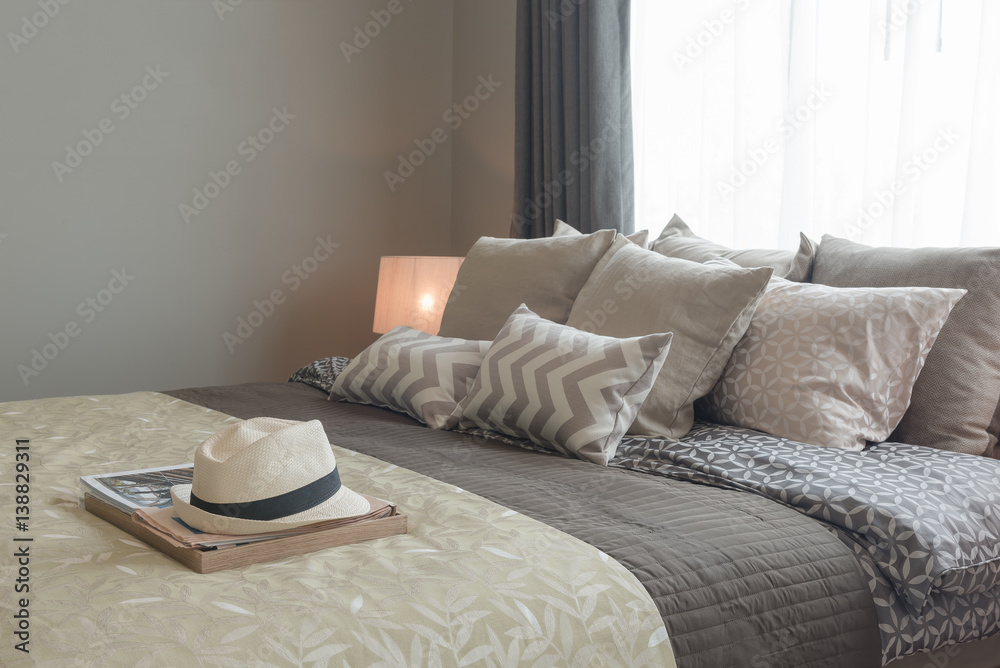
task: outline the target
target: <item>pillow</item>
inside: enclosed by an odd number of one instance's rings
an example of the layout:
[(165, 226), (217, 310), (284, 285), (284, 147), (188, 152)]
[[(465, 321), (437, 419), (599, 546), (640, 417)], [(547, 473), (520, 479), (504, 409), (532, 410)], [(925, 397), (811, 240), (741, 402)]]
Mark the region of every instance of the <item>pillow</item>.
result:
[(522, 240), (483, 237), (472, 247), (461, 267), (442, 317), (440, 336), (477, 340), (493, 340), (510, 314), (522, 302), (543, 317), (558, 323), (565, 323), (575, 298), (602, 257), (611, 249), (616, 237), (614, 230), (603, 230), (593, 234), (581, 236)]
[[(582, 232), (561, 220), (557, 219), (552, 237), (582, 236)], [(647, 248), (649, 232), (648, 230), (642, 230), (628, 235), (624, 235), (626, 239), (642, 248)]]
[(889, 288), (838, 288), (822, 285), (795, 283), (774, 276), (758, 305), (746, 334), (736, 346), (717, 385), (696, 405), (699, 412), (712, 421), (755, 429), (803, 443), (852, 450), (863, 450), (867, 441), (884, 442), (906, 411), (914, 384), (944, 323), (966, 290), (911, 287)]
[(488, 341), (473, 341), (435, 336), (406, 326), (399, 326), (382, 336), (349, 363), (335, 380), (330, 396), (350, 402), (378, 406), (407, 414), (435, 429), (451, 429), (458, 421), (451, 416), (459, 401), (466, 397), (469, 385), (478, 372), (482, 359), (490, 345)]
[(800, 245), (797, 251), (772, 250), (766, 249), (742, 250), (734, 250), (699, 237), (675, 214), (661, 234), (652, 244), (651, 250), (666, 256), (702, 262), (721, 257), (730, 260), (741, 267), (773, 267), (775, 275), (792, 281), (803, 282), (809, 280), (816, 251), (816, 244), (800, 232)]
[(921, 249), (875, 248), (830, 236), (824, 236), (816, 260), (813, 282), (842, 287), (875, 287), (924, 286), (967, 289), (968, 293), (955, 307), (928, 356), (923, 370), (914, 387), (910, 406), (889, 440), (972, 454), (985, 454), (992, 441), (989, 430), (1000, 396), (1000, 248), (927, 248)]
[(658, 379), (627, 433), (662, 438), (681, 439), (693, 425), (693, 402), (712, 389), (721, 374), (733, 348), (746, 331), (757, 303), (772, 273), (772, 269), (711, 266), (664, 256), (626, 244), (593, 274), (579, 295), (568, 320), (569, 326), (607, 336), (629, 337), (669, 331), (674, 334), (670, 356), (670, 372)]
[(598, 336), (545, 320), (522, 304), (509, 318), (489, 349), (467, 397), (456, 410), (462, 428), (482, 428), (529, 440), (541, 446), (604, 465), (615, 455), (617, 447), (659, 374), (670, 347), (671, 333), (623, 339)]

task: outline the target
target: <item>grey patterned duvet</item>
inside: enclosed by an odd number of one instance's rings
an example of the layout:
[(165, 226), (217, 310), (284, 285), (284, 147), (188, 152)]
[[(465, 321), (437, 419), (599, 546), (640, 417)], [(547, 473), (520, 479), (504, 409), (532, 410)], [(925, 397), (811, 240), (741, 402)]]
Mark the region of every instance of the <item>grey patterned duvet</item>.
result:
[(882, 443), (858, 453), (802, 444), (751, 430), (698, 422), (682, 443), (626, 437), (610, 465), (755, 493), (783, 504), (824, 523), (854, 552), (867, 574), (879, 616), (885, 662), (919, 651), (1000, 634), (1000, 461), (904, 444)]

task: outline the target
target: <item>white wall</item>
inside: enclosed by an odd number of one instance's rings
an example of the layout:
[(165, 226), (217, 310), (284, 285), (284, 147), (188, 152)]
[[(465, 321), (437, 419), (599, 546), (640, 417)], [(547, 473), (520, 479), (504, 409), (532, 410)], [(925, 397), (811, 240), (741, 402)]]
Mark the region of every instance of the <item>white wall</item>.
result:
[[(390, 1), (246, 0), (220, 17), (215, 3), (204, 0), (75, 0), (44, 18), (39, 3), (56, 6), (55, 0), (5, 0), (0, 5), (0, 82), (0, 385), (0, 401), (85, 393), (108, 393), (286, 378), (299, 365), (330, 354), (354, 354), (369, 342), (379, 255), (462, 253), (480, 233), (506, 234), (510, 207), (507, 135), (512, 133), (513, 1), (400, 0), (401, 11), (348, 64), (340, 46)], [(479, 75), (494, 70), (504, 82), (494, 108), (488, 103), (391, 193), (383, 173), (397, 167), (397, 156), (444, 125), (442, 115)], [(231, 160), (241, 171), (188, 225), (178, 209)], [(276, 289), (286, 300), (230, 354), (223, 337)], [(71, 173), (56, 174), (52, 161), (65, 161), (66, 145), (83, 141), (104, 119), (115, 127)], [(276, 107), (296, 116), (252, 161), (240, 143), (267, 126)], [(341, 246), (299, 288), (288, 272), (313, 253), (319, 236)], [(147, 81), (147, 66), (168, 73), (128, 115), (115, 99)], [(31, 368), (33, 349), (53, 358), (25, 383), (17, 367)], [(32, 16), (44, 26), (12, 45), (8, 33), (20, 33)], [(118, 294), (107, 291), (115, 270), (133, 276)], [(100, 312), (85, 305), (88, 298), (110, 299)], [(463, 173), (453, 184), (453, 150)]]

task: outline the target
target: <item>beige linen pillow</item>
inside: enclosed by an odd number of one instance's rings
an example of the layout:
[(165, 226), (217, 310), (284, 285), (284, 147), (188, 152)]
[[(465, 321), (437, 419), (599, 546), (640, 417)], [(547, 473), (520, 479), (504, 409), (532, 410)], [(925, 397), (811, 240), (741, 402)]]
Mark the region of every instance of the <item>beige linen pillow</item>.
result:
[[(583, 233), (561, 220), (557, 219), (552, 237), (581, 236)], [(626, 239), (642, 248), (647, 248), (649, 232), (648, 230), (642, 230), (626, 235), (624, 235)]]
[(766, 249), (734, 250), (707, 240), (696, 235), (679, 216), (674, 215), (661, 234), (651, 245), (651, 250), (664, 255), (699, 262), (705, 262), (717, 258), (725, 258), (742, 267), (772, 267), (776, 276), (799, 282), (809, 281), (817, 246), (812, 240), (800, 233), (800, 245), (797, 251)]
[(435, 336), (404, 326), (399, 326), (382, 336), (351, 361), (335, 381), (330, 394), (330, 399), (339, 398), (349, 402), (373, 405), (405, 413), (435, 429), (450, 429), (458, 423), (452, 414), (458, 403), (466, 397), (469, 385), (475, 377), (484, 356), (490, 345), (490, 341), (473, 341)]
[(615, 455), (617, 447), (659, 374), (670, 347), (671, 333), (621, 339), (594, 335), (543, 319), (522, 304), (509, 318), (489, 349), (467, 397), (456, 410), (462, 428), (482, 428), (529, 440), (539, 445), (604, 465)]
[(943, 325), (966, 290), (910, 287), (892, 288), (836, 288), (823, 285), (797, 283), (774, 277), (759, 303), (745, 336), (738, 342), (717, 385), (697, 405), (698, 412), (712, 421), (755, 429), (808, 444), (854, 450), (863, 450), (867, 441), (880, 442), (886, 440), (906, 411), (914, 384)]
[(875, 248), (827, 235), (823, 237), (815, 264), (813, 282), (842, 287), (875, 287), (920, 286), (965, 289), (969, 292), (953, 309), (926, 361), (924, 368), (914, 386), (910, 406), (889, 440), (972, 454), (985, 454), (997, 437), (990, 427), (1000, 396), (1000, 248)]
[(617, 233), (611, 230), (603, 230), (593, 234), (581, 236), (522, 240), (483, 237), (472, 247), (462, 265), (444, 311), (439, 335), (474, 340), (493, 340), (515, 307), (523, 303), (543, 317), (558, 323), (565, 323), (577, 295), (600, 260), (612, 247)]
[(693, 402), (711, 390), (720, 376), (733, 348), (743, 335), (772, 272), (771, 268), (746, 268), (705, 265), (680, 259), (667, 257), (626, 244), (594, 273), (579, 294), (567, 325), (606, 336), (629, 337), (664, 332), (674, 333), (668, 367), (671, 371), (658, 379), (629, 430), (629, 434), (678, 439), (689, 431), (693, 422)]

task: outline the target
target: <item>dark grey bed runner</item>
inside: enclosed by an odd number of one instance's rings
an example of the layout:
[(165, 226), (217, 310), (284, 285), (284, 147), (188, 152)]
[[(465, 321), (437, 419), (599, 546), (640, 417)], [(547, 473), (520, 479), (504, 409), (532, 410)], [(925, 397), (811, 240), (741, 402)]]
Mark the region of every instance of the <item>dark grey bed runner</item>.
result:
[(868, 577), (851, 551), (829, 529), (795, 511), (758, 496), (615, 468), (603, 468), (583, 461), (523, 450), (466, 434), (431, 430), (408, 418), (378, 408), (329, 402), (323, 392), (299, 383), (256, 383), (244, 385), (174, 391), (172, 396), (242, 418), (261, 416), (322, 421), (332, 442), (455, 485), (523, 513), (598, 547), (627, 567), (648, 590), (665, 621), (680, 667), (710, 668), (734, 666), (860, 668), (880, 665), (882, 650)]

